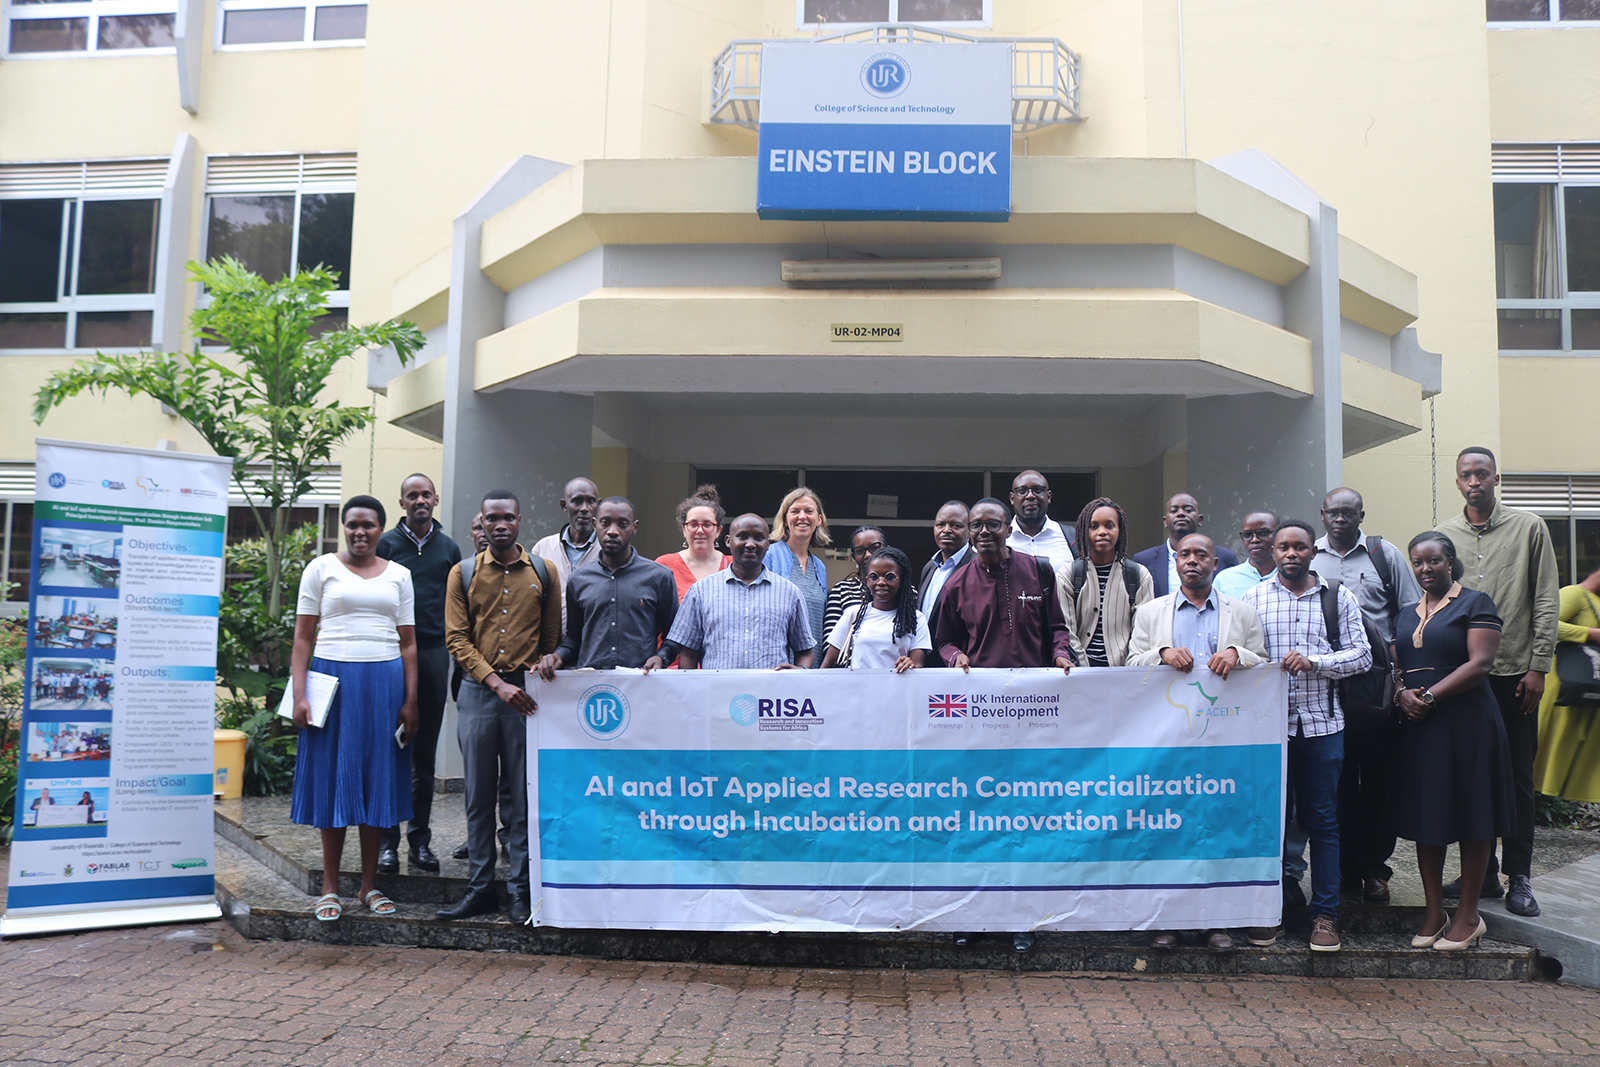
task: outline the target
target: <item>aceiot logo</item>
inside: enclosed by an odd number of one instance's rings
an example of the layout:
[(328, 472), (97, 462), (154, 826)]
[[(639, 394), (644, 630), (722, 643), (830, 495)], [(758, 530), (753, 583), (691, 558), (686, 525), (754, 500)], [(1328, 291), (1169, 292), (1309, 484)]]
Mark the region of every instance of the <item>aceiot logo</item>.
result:
[(577, 708), (580, 725), (585, 732), (597, 740), (613, 740), (624, 732), (630, 720), (630, 708), (626, 699), (620, 691), (610, 685), (598, 685), (586, 691), (578, 702)]
[(903, 92), (909, 84), (911, 73), (909, 66), (902, 57), (894, 53), (880, 53), (870, 58), (862, 67), (860, 77), (862, 87), (878, 98), (891, 98)]

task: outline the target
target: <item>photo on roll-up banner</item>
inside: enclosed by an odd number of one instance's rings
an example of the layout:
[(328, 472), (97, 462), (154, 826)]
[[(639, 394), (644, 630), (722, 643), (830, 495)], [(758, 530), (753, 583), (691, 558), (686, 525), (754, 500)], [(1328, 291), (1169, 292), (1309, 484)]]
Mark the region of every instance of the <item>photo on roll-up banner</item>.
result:
[(214, 876), (213, 785), (217, 632), (231, 463), (230, 459), (39, 439), (38, 445), (19, 770), (6, 910), (0, 921), (0, 936), (219, 918)]

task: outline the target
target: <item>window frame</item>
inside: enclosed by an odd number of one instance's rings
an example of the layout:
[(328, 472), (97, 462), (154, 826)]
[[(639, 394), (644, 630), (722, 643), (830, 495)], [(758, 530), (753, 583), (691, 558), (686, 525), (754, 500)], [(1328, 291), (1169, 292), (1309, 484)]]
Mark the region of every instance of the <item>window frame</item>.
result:
[[(99, 24), (102, 17), (145, 15), (173, 15), (175, 30), (179, 0), (60, 0), (50, 3), (19, 3), (14, 0), (0, 0), (0, 29), (4, 35), (0, 42), (0, 56), (9, 61), (52, 60), (66, 58), (149, 56), (170, 56), (176, 54), (176, 45), (135, 48), (101, 49), (99, 45)], [(11, 28), (14, 22), (54, 20), (88, 18), (86, 46), (83, 50), (70, 50), (35, 52), (12, 52), (11, 47)]]
[[(129, 191), (112, 189), (36, 196), (6, 196), (5, 201), (45, 200), (66, 202), (76, 205), (70, 213), (70, 232), (65, 234), (57, 269), (57, 299), (53, 301), (0, 302), (0, 314), (67, 314), (64, 339), (69, 343), (59, 348), (0, 348), (4, 356), (93, 352), (132, 353), (148, 350), (155, 342), (154, 321), (160, 297), (159, 289), (145, 293), (71, 295), (77, 286), (82, 263), (83, 204), (90, 202), (125, 201), (151, 202), (156, 206), (156, 233), (151, 258), (159, 261), (161, 247), (162, 199), (160, 195), (130, 195)], [(83, 346), (78, 343), (78, 314), (96, 312), (150, 312), (152, 316), (152, 337), (145, 344), (130, 346)], [(159, 265), (158, 261), (152, 274), (152, 286), (158, 286)], [(63, 230), (69, 225), (63, 217)]]
[[(365, 47), (366, 37), (321, 41), (314, 39), (316, 12), (322, 8), (360, 6), (367, 7), (370, 15), (371, 2), (353, 2), (349, 0), (216, 0), (216, 14), (213, 46), (216, 51), (241, 52), (311, 48), (315, 49)], [(297, 41), (288, 41), (230, 44), (224, 43), (227, 14), (231, 11), (284, 9), (285, 8), (304, 8), (303, 36)]]
[(872, 20), (857, 22), (840, 22), (834, 23), (805, 21), (805, 0), (795, 0), (795, 25), (798, 30), (811, 31), (848, 31), (877, 25), (894, 24), (924, 25), (932, 29), (991, 29), (993, 25), (993, 0), (982, 0), (983, 14), (981, 20), (962, 20), (927, 22), (907, 22), (899, 18), (900, 0), (888, 0), (891, 15), (885, 23)]
[(1576, 310), (1600, 310), (1600, 290), (1573, 291), (1569, 284), (1567, 217), (1565, 192), (1569, 189), (1600, 189), (1600, 177), (1566, 180), (1539, 177), (1520, 180), (1494, 179), (1491, 186), (1550, 186), (1553, 191), (1559, 285), (1564, 296), (1557, 298), (1496, 298), (1497, 330), (1500, 310), (1554, 310), (1560, 313), (1561, 348), (1552, 349), (1498, 349), (1500, 355), (1560, 357), (1600, 357), (1600, 348), (1573, 349), (1572, 344), (1572, 312)]
[(1544, 19), (1508, 20), (1486, 20), (1487, 28), (1493, 30), (1511, 30), (1537, 28), (1579, 28), (1600, 26), (1600, 19), (1564, 19), (1560, 17), (1561, 0), (1548, 0), (1548, 16)]
[[(305, 195), (336, 194), (357, 195), (357, 180), (307, 183), (304, 179), (305, 160), (316, 157), (319, 153), (288, 153), (277, 155), (281, 160), (294, 159), (300, 162), (300, 176), (291, 185), (270, 181), (214, 188), (210, 176), (210, 160), (230, 158), (222, 155), (208, 157), (205, 189), (202, 196), (198, 256), (199, 262), (208, 262), (210, 257), (209, 245), (212, 201), (217, 197), (229, 198), (247, 196), (294, 196), (289, 253), (290, 272), (297, 272), (300, 243), (302, 202)], [(331, 291), (327, 296), (327, 308), (348, 310), (350, 303), (349, 276), (345, 280), (346, 288)], [(196, 307), (208, 306), (210, 297), (196, 282)], [(353, 153), (333, 153), (337, 155), (350, 155), (355, 158)], [(353, 250), (353, 228), (350, 242)]]

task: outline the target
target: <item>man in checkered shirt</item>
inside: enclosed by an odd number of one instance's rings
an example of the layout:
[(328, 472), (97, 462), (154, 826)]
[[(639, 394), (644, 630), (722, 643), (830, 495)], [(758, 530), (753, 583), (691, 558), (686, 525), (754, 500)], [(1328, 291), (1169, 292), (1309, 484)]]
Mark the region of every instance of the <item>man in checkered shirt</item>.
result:
[[(1341, 876), (1337, 814), (1337, 794), (1343, 758), (1343, 715), (1337, 692), (1337, 680), (1365, 672), (1372, 664), (1372, 653), (1365, 634), (1359, 603), (1343, 585), (1337, 591), (1339, 650), (1329, 640), (1323, 599), (1327, 587), (1309, 567), (1315, 555), (1315, 533), (1307, 522), (1286, 519), (1274, 533), (1273, 549), (1278, 576), (1247, 591), (1242, 600), (1256, 610), (1264, 628), (1268, 655), (1291, 674), (1288, 701), (1288, 787), (1293, 793), (1300, 822), (1309, 835), (1312, 884), (1310, 903), (1313, 922), (1309, 948), (1315, 952), (1335, 952), (1341, 948), (1337, 917)], [(1246, 934), (1252, 945), (1271, 945), (1282, 927), (1253, 929)]]

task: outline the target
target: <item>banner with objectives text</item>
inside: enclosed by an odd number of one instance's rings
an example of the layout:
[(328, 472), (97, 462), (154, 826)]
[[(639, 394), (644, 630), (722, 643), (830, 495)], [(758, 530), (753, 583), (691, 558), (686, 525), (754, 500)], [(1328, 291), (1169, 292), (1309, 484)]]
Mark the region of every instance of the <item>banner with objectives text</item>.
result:
[(216, 918), (213, 835), (213, 783), (217, 630), (231, 461), (223, 458), (39, 439), (32, 534), (26, 662), (8, 898), (0, 936)]
[(1226, 681), (1203, 669), (1184, 675), (1165, 667), (1082, 670), (1065, 677), (1056, 670), (744, 671), (577, 672), (529, 685), (540, 711), (529, 719), (530, 857), (538, 924), (581, 928), (832, 931), (1185, 929), (1271, 925), (1279, 918), (1287, 675), (1270, 666), (1234, 672)]

